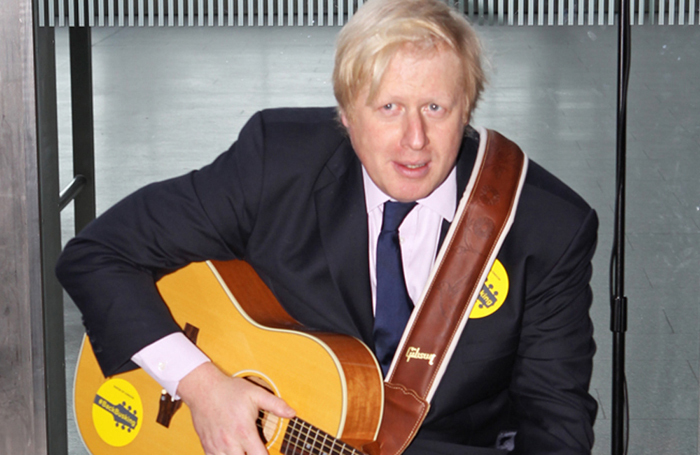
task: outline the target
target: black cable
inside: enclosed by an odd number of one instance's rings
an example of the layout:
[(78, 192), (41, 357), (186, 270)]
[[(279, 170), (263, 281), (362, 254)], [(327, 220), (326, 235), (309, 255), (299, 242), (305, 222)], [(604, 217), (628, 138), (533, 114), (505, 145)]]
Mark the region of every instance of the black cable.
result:
[[(629, 420), (629, 404), (628, 385), (624, 371), (622, 373), (623, 388), (622, 392), (623, 400), (623, 425), (624, 438), (622, 450), (624, 455), (628, 455), (630, 427)], [(617, 239), (614, 239), (610, 263), (609, 273), (610, 279), (609, 293), (611, 302), (615, 302), (615, 269), (617, 265), (616, 262), (616, 245)]]
[(631, 34), (629, 4), (626, 0), (619, 1), (618, 72), (617, 138), (616, 149), (617, 155), (615, 209), (615, 227), (610, 269), (611, 329), (613, 333), (612, 424), (611, 441), (613, 455), (622, 455), (627, 453), (629, 442), (629, 407), (624, 363), (625, 351), (625, 334), (627, 327), (627, 299), (624, 295), (625, 197), (626, 157), (626, 128), (627, 96), (629, 79), (631, 48), (630, 40)]
[(629, 405), (628, 384), (625, 378), (624, 385), (624, 390), (625, 412), (625, 441), (624, 454), (626, 455), (628, 454), (629, 444), (630, 424), (629, 426)]

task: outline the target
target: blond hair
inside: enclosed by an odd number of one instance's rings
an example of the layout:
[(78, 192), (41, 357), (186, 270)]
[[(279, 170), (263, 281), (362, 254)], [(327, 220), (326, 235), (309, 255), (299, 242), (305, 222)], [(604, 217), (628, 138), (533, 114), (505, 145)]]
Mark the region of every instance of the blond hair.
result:
[(445, 46), (457, 54), (462, 64), (462, 74), (454, 77), (461, 77), (464, 91), (468, 115), (474, 108), (484, 87), (486, 79), (481, 63), (481, 47), (478, 37), (463, 15), (440, 0), (371, 0), (362, 6), (341, 31), (338, 37), (333, 75), (334, 94), (341, 110), (351, 115), (351, 105), (363, 88), (368, 87), (368, 103), (373, 100), (378, 91), (384, 74), (393, 56), (406, 44), (411, 44), (422, 50), (436, 50)]

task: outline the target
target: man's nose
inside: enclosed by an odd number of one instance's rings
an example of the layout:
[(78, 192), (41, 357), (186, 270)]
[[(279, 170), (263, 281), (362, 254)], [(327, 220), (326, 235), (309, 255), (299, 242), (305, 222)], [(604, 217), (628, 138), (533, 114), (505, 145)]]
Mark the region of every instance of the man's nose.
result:
[(425, 122), (419, 112), (414, 112), (412, 113), (408, 113), (406, 117), (404, 132), (401, 145), (416, 150), (421, 150), (427, 145), (428, 141)]

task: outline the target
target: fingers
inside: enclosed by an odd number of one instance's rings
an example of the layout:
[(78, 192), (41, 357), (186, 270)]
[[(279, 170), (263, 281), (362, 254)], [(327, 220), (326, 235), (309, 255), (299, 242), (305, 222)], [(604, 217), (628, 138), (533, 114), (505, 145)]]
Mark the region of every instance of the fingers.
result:
[(270, 412), (279, 417), (284, 418), (293, 418), (296, 414), (294, 409), (289, 406), (285, 401), (271, 393), (270, 393), (261, 388), (261, 394), (257, 394), (254, 401), (258, 408)]
[(267, 455), (267, 451), (260, 437), (256, 424), (260, 408), (283, 418), (292, 418), (296, 412), (282, 400), (266, 390), (244, 379), (228, 377), (211, 363), (205, 363), (183, 378), (178, 387), (178, 393), (190, 409), (195, 429), (207, 455)]

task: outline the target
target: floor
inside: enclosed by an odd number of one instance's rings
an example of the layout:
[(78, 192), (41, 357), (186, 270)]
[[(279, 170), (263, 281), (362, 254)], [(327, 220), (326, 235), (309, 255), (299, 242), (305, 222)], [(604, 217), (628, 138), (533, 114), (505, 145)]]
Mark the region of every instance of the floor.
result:
[[(698, 454), (699, 323), (700, 215), (700, 95), (696, 78), (700, 70), (700, 26), (633, 27), (632, 75), (629, 90), (626, 258), (625, 293), (630, 298), (626, 362), (630, 402), (630, 454)], [(249, 115), (263, 107), (329, 105), (334, 103), (330, 83), (336, 27), (300, 28), (95, 28), (93, 34), (97, 202), (98, 214), (141, 185), (202, 166), (228, 147)], [(608, 276), (614, 217), (617, 30), (610, 27), (517, 27), (477, 26), (490, 59), (490, 83), (472, 122), (495, 129), (515, 140), (534, 159), (566, 181), (597, 209), (601, 222), (593, 282), (595, 301), (592, 309), (598, 346), (591, 389), (599, 404), (594, 455), (610, 453), (611, 399), (611, 335), (609, 328)], [(57, 57), (62, 187), (71, 179), (67, 29), (57, 29)], [(68, 384), (72, 385), (73, 368), (82, 333), (77, 311), (66, 301), (66, 347)], [(71, 455), (86, 454), (69, 415)], [(71, 205), (62, 215), (64, 242), (72, 235)]]

